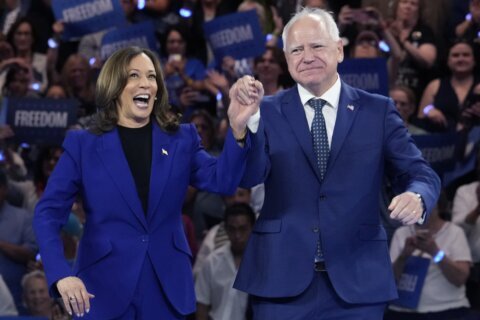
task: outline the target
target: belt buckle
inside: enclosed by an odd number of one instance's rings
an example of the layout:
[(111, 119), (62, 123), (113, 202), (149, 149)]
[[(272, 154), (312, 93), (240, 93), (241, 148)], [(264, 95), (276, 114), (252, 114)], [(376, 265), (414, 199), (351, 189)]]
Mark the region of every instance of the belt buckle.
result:
[(323, 272), (327, 271), (326, 269), (325, 262), (323, 261), (319, 261), (314, 263), (314, 270), (317, 272)]

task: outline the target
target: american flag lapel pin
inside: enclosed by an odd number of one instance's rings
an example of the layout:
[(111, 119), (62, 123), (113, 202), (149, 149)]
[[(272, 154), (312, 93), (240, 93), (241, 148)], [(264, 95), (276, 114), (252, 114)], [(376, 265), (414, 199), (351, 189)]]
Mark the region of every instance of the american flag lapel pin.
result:
[(354, 108), (354, 106), (349, 104), (348, 106), (347, 104), (347, 108), (351, 111), (354, 111), (355, 106)]
[(168, 157), (168, 153), (167, 150), (166, 150), (162, 148), (162, 155), (167, 155)]

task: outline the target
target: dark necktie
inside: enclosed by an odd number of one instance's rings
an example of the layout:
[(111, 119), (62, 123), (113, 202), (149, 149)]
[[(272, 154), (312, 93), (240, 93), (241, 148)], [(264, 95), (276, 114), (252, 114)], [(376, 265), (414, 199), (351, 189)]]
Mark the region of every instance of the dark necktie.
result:
[[(326, 103), (326, 101), (321, 99), (310, 99), (308, 103), (315, 111), (311, 130), (313, 145), (316, 161), (317, 166), (320, 172), (321, 180), (323, 181), (327, 166), (329, 155), (329, 147), (325, 121), (322, 110)], [(317, 239), (316, 250), (314, 258), (315, 263), (322, 262), (324, 261), (324, 257), (323, 252), (321, 239), (319, 233), (319, 238)]]
[(314, 108), (315, 112), (312, 124), (311, 132), (313, 140), (313, 148), (316, 159), (316, 163), (320, 173), (321, 178), (323, 181), (326, 170), (329, 156), (329, 147), (325, 121), (322, 110), (326, 103), (326, 101), (321, 99), (310, 99), (308, 103), (312, 107)]

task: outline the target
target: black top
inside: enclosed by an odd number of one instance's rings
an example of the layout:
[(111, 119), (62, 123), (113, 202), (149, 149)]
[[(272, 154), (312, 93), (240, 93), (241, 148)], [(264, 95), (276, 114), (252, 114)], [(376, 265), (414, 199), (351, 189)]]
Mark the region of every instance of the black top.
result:
[(118, 125), (118, 132), (122, 144), (123, 150), (130, 168), (130, 170), (134, 179), (138, 195), (142, 204), (145, 216), (147, 214), (149, 191), (151, 169), (152, 157), (152, 126), (151, 121), (148, 124), (140, 128), (129, 128)]
[(442, 112), (447, 120), (447, 127), (439, 126), (431, 122), (431, 128), (427, 128), (432, 132), (445, 131), (456, 131), (456, 126), (460, 119), (461, 113), (468, 105), (472, 97), (474, 87), (479, 83), (479, 79), (475, 79), (462, 105), (460, 102), (451, 83), (451, 77), (445, 77), (440, 79), (440, 85), (438, 90), (434, 97), (433, 105)]
[[(413, 90), (417, 98), (417, 103), (421, 97), (426, 86), (435, 76), (432, 68), (426, 69), (419, 65), (409, 53), (406, 57), (400, 64), (398, 70), (397, 78), (394, 83), (397, 85), (404, 85)], [(408, 41), (412, 43), (416, 48), (424, 44), (429, 44), (436, 45), (434, 34), (431, 28), (419, 21), (416, 26), (413, 28), (408, 37)]]

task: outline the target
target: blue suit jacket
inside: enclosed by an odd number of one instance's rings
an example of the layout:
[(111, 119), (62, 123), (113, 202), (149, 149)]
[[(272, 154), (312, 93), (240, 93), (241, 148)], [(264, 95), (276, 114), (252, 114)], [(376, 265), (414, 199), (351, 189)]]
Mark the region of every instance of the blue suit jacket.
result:
[[(223, 193), (234, 193), (244, 172), (248, 143), (245, 148), (239, 148), (229, 131), (223, 152), (218, 159), (210, 156), (200, 145), (200, 140), (193, 125), (181, 125), (177, 133), (167, 134), (155, 122), (153, 126), (151, 175), (147, 216), (145, 215), (116, 129), (101, 135), (94, 135), (86, 131), (75, 131), (68, 134), (64, 142), (64, 152), (49, 180), (45, 191), (35, 210), (34, 226), (51, 291), (58, 280), (65, 277), (75, 275), (83, 280), (88, 291), (95, 295), (89, 315), (94, 319), (111, 319), (124, 311), (132, 299), (143, 263), (148, 254), (153, 264), (157, 275), (167, 297), (175, 309), (183, 315), (195, 311), (195, 302), (191, 266), (191, 252), (187, 244), (182, 224), (181, 211), (185, 193), (189, 184), (201, 189)], [(74, 269), (70, 268), (64, 258), (59, 233), (68, 216), (75, 197), (78, 193), (82, 196), (87, 218)]]
[(333, 287), (342, 299), (351, 303), (370, 303), (390, 300), (396, 298), (396, 289), (388, 250), (386, 233), (380, 222), (379, 196), (384, 174), (388, 174), (399, 193), (408, 190), (420, 193), (429, 212), (437, 199), (440, 184), (437, 176), (422, 158), (390, 99), (355, 89), (343, 83), (332, 141), (330, 156), (325, 178), (322, 183), (315, 163), (311, 136), (302, 104), (296, 87), (264, 99), (261, 106), (261, 118), (259, 130), (252, 141), (253, 150), (247, 161), (246, 174), (242, 183), (247, 186), (254, 185), (265, 180), (265, 199), (262, 211), (249, 240), (234, 287), (254, 295), (266, 297), (290, 297), (302, 293), (311, 282), (314, 274), (313, 262), (318, 236), (321, 235), (326, 265)]

